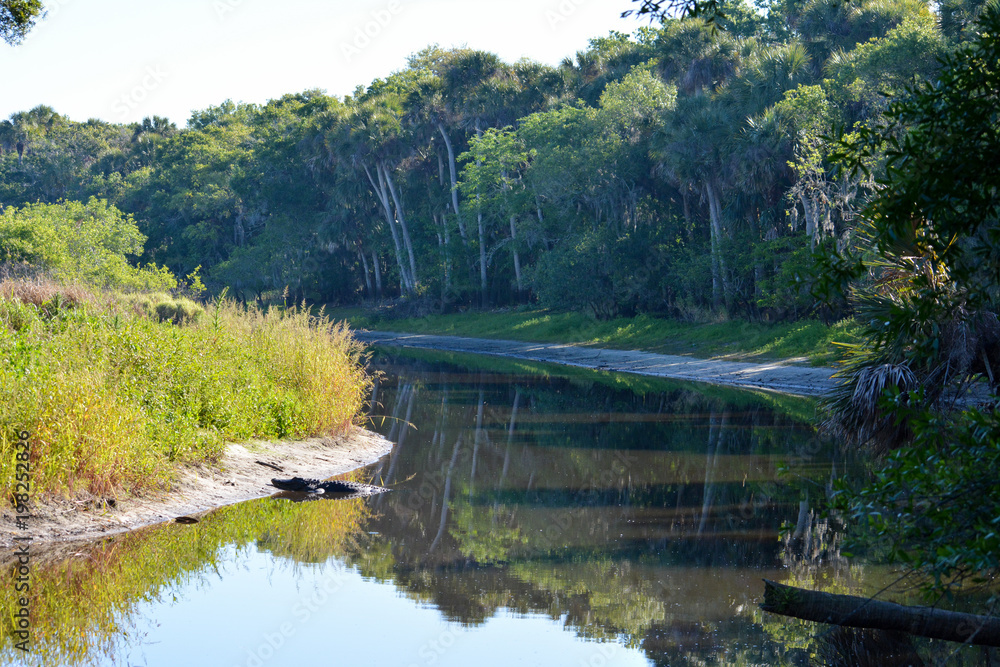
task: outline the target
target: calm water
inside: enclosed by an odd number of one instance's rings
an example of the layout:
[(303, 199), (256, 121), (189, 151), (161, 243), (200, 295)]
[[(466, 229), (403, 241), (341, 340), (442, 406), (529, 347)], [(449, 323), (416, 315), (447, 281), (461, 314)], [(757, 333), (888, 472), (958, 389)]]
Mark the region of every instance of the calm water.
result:
[[(11, 646), (6, 619), (3, 660), (17, 664), (242, 665), (364, 664), (393, 666), (456, 665), (805, 665), (814, 629), (758, 612), (763, 577), (847, 592), (874, 576), (838, 555), (838, 534), (812, 512), (833, 479), (855, 465), (805, 423), (814, 408), (805, 400), (624, 376), (530, 366), (426, 355), (418, 361), (382, 353), (371, 362), (381, 374), (373, 393), (372, 426), (397, 443), (392, 455), (351, 477), (394, 488), (394, 492), (368, 499), (298, 503), (268, 499), (221, 510), (190, 526), (172, 524), (93, 545), (45, 554), (37, 549), (33, 566), (33, 650), (27, 660)], [(796, 537), (780, 538), (783, 523)]]

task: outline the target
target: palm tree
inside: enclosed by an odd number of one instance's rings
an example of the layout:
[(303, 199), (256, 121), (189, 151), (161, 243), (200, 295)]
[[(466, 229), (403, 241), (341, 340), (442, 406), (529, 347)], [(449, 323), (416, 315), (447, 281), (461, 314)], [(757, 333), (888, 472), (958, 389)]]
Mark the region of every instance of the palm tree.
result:
[(40, 105), (26, 112), (17, 112), (10, 117), (10, 121), (14, 128), (15, 142), (19, 160), (19, 167), (23, 166), (23, 156), (25, 152), (30, 153), (32, 146), (41, 140), (52, 131), (66, 123), (66, 119), (55, 112), (53, 108), (45, 105)]

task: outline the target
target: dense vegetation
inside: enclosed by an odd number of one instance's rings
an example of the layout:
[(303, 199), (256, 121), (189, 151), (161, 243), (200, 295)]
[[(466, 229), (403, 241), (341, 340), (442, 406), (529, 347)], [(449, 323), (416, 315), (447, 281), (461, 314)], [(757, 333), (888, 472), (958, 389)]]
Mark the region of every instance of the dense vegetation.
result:
[(226, 441), (337, 433), (350, 425), (363, 405), (369, 381), (359, 363), (359, 350), (342, 327), (295, 308), (263, 311), (220, 298), (206, 308), (179, 294), (185, 290), (193, 296), (204, 290), (196, 271), (181, 283), (163, 267), (133, 268), (127, 256), (141, 253), (145, 238), (132, 219), (100, 199), (86, 203), (36, 204), (0, 213), (0, 245), (7, 274), (0, 286), (0, 493), (11, 493), (16, 485), (16, 433), (30, 432), (33, 492), (40, 494), (89, 492), (103, 498), (121, 492), (137, 493), (169, 482), (174, 462), (217, 460)]
[[(526, 303), (587, 313), (603, 320), (642, 313), (701, 321), (733, 317), (769, 321), (856, 313), (865, 331), (831, 408), (830, 424), (855, 441), (898, 452), (867, 490), (844, 494), (844, 509), (873, 524), (889, 540), (891, 553), (923, 570), (937, 594), (956, 582), (986, 582), (1000, 570), (997, 519), (1000, 491), (993, 475), (1000, 430), (993, 398), (969, 412), (961, 401), (978, 384), (993, 392), (1000, 377), (998, 294), (998, 74), (1000, 9), (977, 0), (858, 0), (848, 3), (776, 0), (762, 9), (727, 0), (710, 26), (698, 18), (670, 19), (630, 36), (612, 32), (555, 68), (528, 61), (506, 63), (488, 52), (430, 47), (411, 57), (404, 68), (341, 99), (314, 90), (290, 95), (261, 106), (228, 102), (194, 113), (183, 130), (156, 116), (128, 127), (92, 120), (79, 124), (42, 105), (0, 123), (0, 197), (3, 251), (9, 261), (34, 263), (56, 273), (91, 271), (72, 247), (56, 248), (62, 217), (90, 212), (112, 228), (131, 218), (148, 241), (139, 260), (147, 269), (108, 263), (108, 272), (122, 284), (172, 275), (203, 276), (211, 289), (262, 301), (290, 293), (292, 300), (344, 304), (401, 298), (411, 312)], [(61, 332), (46, 304), (15, 320)], [(135, 243), (118, 233), (120, 253), (137, 253)], [(22, 223), (25, 215), (52, 221), (37, 227)], [(844, 279), (815, 282), (817, 272)]]
[(725, 3), (726, 17), (709, 26), (699, 19), (672, 20), (629, 36), (612, 32), (555, 68), (528, 61), (506, 63), (488, 52), (430, 47), (411, 57), (404, 68), (341, 99), (313, 91), (291, 94), (262, 106), (228, 102), (193, 113), (183, 130), (158, 117), (131, 125), (72, 121), (45, 106), (14, 114), (0, 125), (0, 204), (13, 206), (97, 197), (133, 216), (149, 240), (142, 258), (185, 276), (200, 266), (210, 289), (228, 286), (239, 299), (276, 297), (288, 286), (294, 299), (337, 304), (406, 296), (426, 306), (500, 305), (529, 302), (611, 318), (641, 312), (702, 320), (726, 315), (755, 319), (793, 319), (817, 312), (809, 278), (813, 251), (847, 244), (855, 213), (873, 182), (832, 172), (826, 135), (834, 124), (863, 127), (879, 121), (887, 99), (907, 83), (936, 76), (937, 60), (965, 38), (964, 28), (937, 16), (921, 0), (871, 0), (850, 5), (776, 1), (765, 14), (741, 2)]
[(350, 425), (364, 403), (367, 380), (357, 358), (358, 352), (344, 330), (298, 310), (257, 312), (223, 300), (204, 312), (196, 306), (185, 316), (183, 303), (160, 299), (150, 313), (144, 305), (146, 298), (126, 298), (34, 281), (8, 281), (0, 284), (0, 470), (0, 490), (12, 490), (15, 478), (14, 433), (26, 430), (31, 434), (34, 493), (90, 493), (105, 497), (121, 492), (138, 493), (170, 481), (174, 462), (217, 460), (226, 442), (263, 438), (301, 437), (339, 432)]

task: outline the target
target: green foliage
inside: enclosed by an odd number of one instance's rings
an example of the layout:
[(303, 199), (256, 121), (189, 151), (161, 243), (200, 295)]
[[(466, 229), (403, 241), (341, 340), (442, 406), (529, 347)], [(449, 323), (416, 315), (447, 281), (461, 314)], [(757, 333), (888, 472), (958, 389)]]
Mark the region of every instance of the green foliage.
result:
[(99, 288), (122, 289), (169, 289), (176, 286), (176, 280), (166, 268), (153, 265), (141, 268), (130, 266), (127, 257), (141, 254), (145, 237), (139, 230), (134, 220), (103, 200), (92, 198), (87, 202), (66, 202), (58, 204), (33, 204), (20, 208), (6, 208), (0, 216), (0, 259), (7, 263), (23, 263), (42, 270), (58, 280), (69, 282), (79, 282)]
[[(409, 59), (405, 67), (340, 100), (313, 89), (257, 105), (227, 102), (195, 112), (183, 130), (156, 116), (126, 126), (94, 121), (76, 123), (43, 105), (0, 121), (0, 203), (18, 206), (97, 198), (130, 215), (146, 239), (140, 260), (168, 268), (192, 292), (229, 290), (240, 301), (343, 304), (404, 298), (412, 312), (445, 311), (474, 304), (523, 305), (539, 300), (611, 315), (645, 311), (691, 319), (776, 317), (770, 306), (796, 294), (792, 314), (812, 312), (809, 294), (783, 285), (783, 278), (798, 272), (799, 255), (781, 252), (794, 267), (770, 261), (769, 248), (801, 248), (803, 231), (810, 244), (847, 244), (865, 186), (832, 173), (826, 136), (832, 123), (879, 122), (884, 94), (936, 73), (935, 57), (949, 48), (922, 0), (868, 0), (856, 3), (786, 1), (752, 5), (744, 0), (723, 0), (714, 25), (691, 16), (597, 38), (555, 68), (524, 60), (509, 64), (491, 52), (429, 47)], [(558, 283), (573, 266), (595, 266), (597, 309)], [(30, 229), (11, 229), (7, 235), (7, 254), (35, 257), (39, 240)], [(137, 281), (163, 290), (163, 276), (141, 276)], [(611, 260), (593, 255), (603, 248)]]
[(1000, 147), (1000, 8), (991, 5), (981, 15), (978, 37), (944, 59), (937, 82), (915, 86), (887, 108), (887, 125), (860, 129), (860, 142), (841, 140), (852, 167), (864, 170), (877, 153), (885, 150), (887, 165), (881, 191), (862, 212), (868, 226), (859, 266), (868, 272), (867, 280), (855, 290), (864, 345), (854, 349), (844, 371), (845, 381), (831, 403), (833, 423), (858, 440), (884, 448), (901, 447), (865, 490), (843, 493), (841, 505), (858, 520), (869, 520), (893, 557), (927, 576), (923, 583), (928, 593), (939, 593), (965, 583), (980, 583), (998, 573), (997, 515), (1000, 510), (1000, 489), (995, 478), (1000, 438), (1000, 419), (995, 409), (959, 411), (954, 407), (978, 384), (995, 394), (1000, 376), (1000, 323), (997, 313), (1000, 278), (1000, 180), (994, 163)]
[(894, 453), (866, 487), (856, 492), (845, 486), (839, 492), (840, 509), (869, 529), (870, 538), (885, 544), (891, 559), (904, 564), (925, 575), (921, 585), (930, 599), (937, 599), (941, 592), (990, 583), (1000, 571), (1000, 482), (995, 475), (1000, 462), (1000, 422), (994, 413), (971, 409), (954, 423), (922, 415), (912, 419), (916, 435), (913, 444)]
[(31, 29), (42, 12), (43, 6), (41, 0), (3, 0), (0, 4), (0, 39), (12, 45), (20, 43)]
[(907, 85), (934, 77), (938, 71), (940, 59), (946, 54), (946, 44), (934, 16), (924, 14), (906, 16), (901, 23), (882, 37), (873, 38), (848, 52), (837, 52), (831, 57), (826, 68), (832, 79), (830, 83), (835, 95), (843, 104), (855, 107), (855, 114), (862, 117), (872, 116), (886, 107), (887, 97), (901, 93)]
[(352, 326), (391, 331), (508, 339), (527, 341), (589, 344), (620, 349), (637, 349), (670, 354), (691, 354), (701, 357), (725, 355), (740, 358), (783, 359), (807, 356), (815, 364), (831, 363), (839, 357), (835, 342), (852, 343), (858, 340), (858, 327), (851, 319), (829, 326), (816, 321), (770, 324), (733, 321), (718, 323), (687, 323), (645, 315), (601, 321), (580, 313), (537, 310), (521, 310), (513, 312), (451, 314), (408, 319), (377, 319), (351, 312), (341, 314)]
[[(153, 295), (145, 300), (132, 295), (105, 305), (93, 298), (74, 307), (57, 308), (55, 295), (38, 305), (28, 299), (0, 297), (0, 346), (2, 353), (0, 403), (0, 490), (11, 491), (15, 473), (11, 434), (22, 429), (31, 432), (35, 489), (41, 494), (90, 492), (105, 497), (119, 492), (134, 493), (163, 484), (171, 476), (170, 462), (216, 459), (226, 441), (244, 441), (251, 438), (287, 438), (340, 432), (352, 423), (363, 403), (368, 382), (359, 362), (360, 351), (342, 328), (298, 310), (260, 312), (222, 301), (212, 305), (207, 317), (198, 317), (203, 309), (188, 300)], [(25, 294), (25, 286), (4, 284), (0, 294)]]

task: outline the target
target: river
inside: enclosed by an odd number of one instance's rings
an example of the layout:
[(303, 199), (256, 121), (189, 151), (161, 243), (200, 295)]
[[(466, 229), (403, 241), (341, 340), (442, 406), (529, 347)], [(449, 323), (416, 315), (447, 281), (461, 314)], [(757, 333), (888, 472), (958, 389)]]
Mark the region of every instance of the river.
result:
[(883, 585), (889, 571), (850, 561), (841, 553), (842, 528), (816, 511), (836, 478), (860, 469), (860, 461), (819, 436), (810, 424), (816, 407), (811, 399), (511, 361), (425, 352), (379, 352), (370, 363), (377, 374), (368, 425), (396, 443), (391, 455), (348, 477), (394, 489), (373, 498), (303, 502), (267, 498), (218, 510), (193, 525), (168, 524), (83, 546), (61, 547), (35, 557), (32, 654), (14, 649), (9, 620), (4, 621), (3, 661), (12, 664), (87, 664), (248, 666), (317, 664), (397, 666), (805, 665), (831, 641), (813, 626), (759, 612), (764, 578), (840, 592), (869, 592)]

